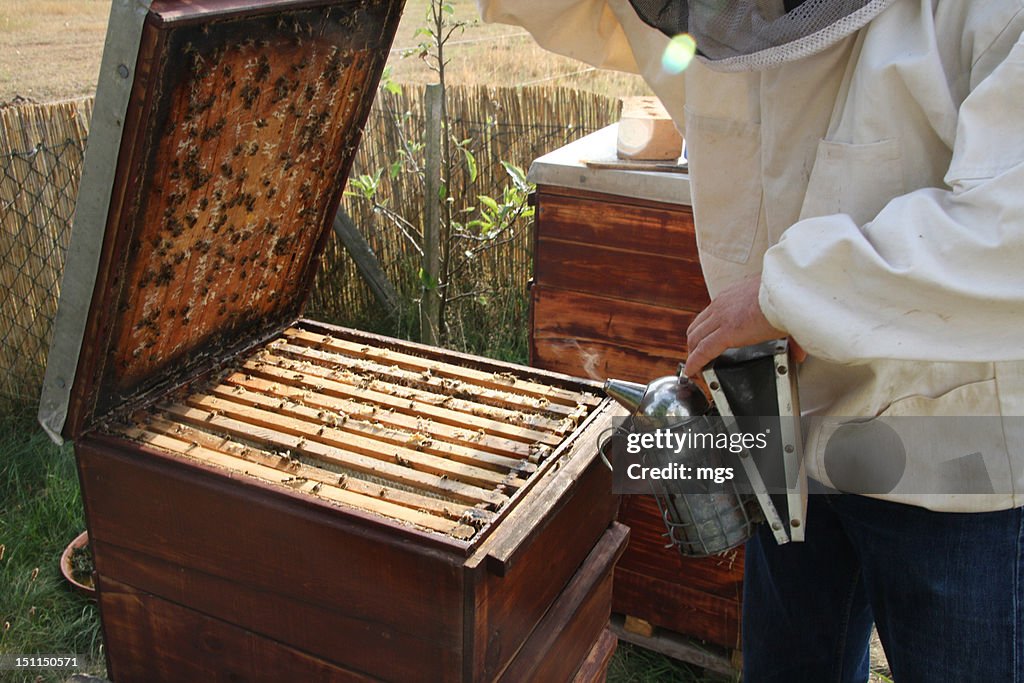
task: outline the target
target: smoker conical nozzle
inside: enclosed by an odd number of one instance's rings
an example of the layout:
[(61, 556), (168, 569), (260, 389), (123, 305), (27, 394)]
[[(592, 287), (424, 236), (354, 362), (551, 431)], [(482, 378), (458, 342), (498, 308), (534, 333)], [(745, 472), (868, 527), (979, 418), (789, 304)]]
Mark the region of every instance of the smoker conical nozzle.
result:
[(609, 379), (605, 383), (603, 389), (606, 395), (613, 399), (629, 410), (631, 414), (636, 413), (641, 404), (643, 398), (647, 389), (646, 385), (623, 380)]

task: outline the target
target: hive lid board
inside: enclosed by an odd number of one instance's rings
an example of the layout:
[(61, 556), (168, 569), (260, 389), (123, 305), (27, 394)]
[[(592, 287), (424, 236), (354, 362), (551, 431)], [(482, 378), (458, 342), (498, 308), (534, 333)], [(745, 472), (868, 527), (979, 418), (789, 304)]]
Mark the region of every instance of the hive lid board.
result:
[(119, 406), (138, 401), (275, 332), (299, 316), (309, 290), (398, 22), (403, 0), (113, 0), (85, 163), (40, 408), (40, 421), (53, 438), (74, 437)]
[(617, 130), (619, 124), (615, 123), (572, 142), (533, 161), (528, 172), (528, 179), (542, 189), (557, 187), (686, 206), (692, 204), (688, 173), (653, 171), (622, 167), (616, 153)]

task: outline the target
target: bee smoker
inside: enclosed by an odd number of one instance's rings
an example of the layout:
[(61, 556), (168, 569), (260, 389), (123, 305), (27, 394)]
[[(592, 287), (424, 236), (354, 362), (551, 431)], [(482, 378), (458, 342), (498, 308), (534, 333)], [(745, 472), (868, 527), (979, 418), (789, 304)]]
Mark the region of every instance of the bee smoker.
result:
[[(629, 409), (632, 415), (623, 428), (628, 432), (662, 429), (690, 436), (685, 448), (654, 448), (643, 451), (645, 467), (714, 471), (731, 466), (743, 479), (704, 486), (690, 483), (682, 487), (673, 479), (653, 479), (649, 482), (666, 524), (668, 539), (686, 556), (706, 556), (723, 552), (744, 542), (752, 535), (756, 522), (765, 521), (779, 544), (803, 540), (806, 505), (806, 476), (802, 466), (797, 385), (786, 339), (726, 351), (702, 371), (712, 398), (711, 402), (694, 382), (682, 375), (662, 377), (645, 385), (613, 379), (605, 381), (605, 393)], [(743, 435), (761, 434), (763, 447), (747, 448)]]

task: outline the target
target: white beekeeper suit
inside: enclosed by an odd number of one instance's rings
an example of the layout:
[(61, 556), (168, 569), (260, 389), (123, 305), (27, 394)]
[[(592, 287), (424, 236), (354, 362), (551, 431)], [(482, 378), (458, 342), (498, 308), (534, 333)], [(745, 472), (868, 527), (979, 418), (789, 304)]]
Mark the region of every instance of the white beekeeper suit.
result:
[[(799, 375), (804, 413), (839, 416), (997, 416), (978, 431), (963, 428), (982, 421), (934, 420), (905, 437), (907, 463), (900, 485), (884, 498), (945, 511), (1000, 510), (1024, 505), (1024, 250), (1024, 4), (1019, 0), (972, 2), (897, 0), (876, 3), (869, 19), (792, 60), (744, 71), (724, 59), (718, 66), (696, 58), (680, 77), (664, 73), (660, 58), (669, 39), (641, 21), (628, 0), (478, 0), (485, 20), (525, 26), (542, 46), (595, 65), (641, 73), (684, 129), (692, 172), (691, 188), (702, 267), (712, 297), (736, 280), (761, 273), (760, 306), (770, 323), (796, 339), (810, 354)], [(824, 457), (829, 429), (817, 429), (807, 436), (806, 459), (810, 476), (832, 486)], [(982, 453), (984, 466), (965, 475), (950, 456)]]

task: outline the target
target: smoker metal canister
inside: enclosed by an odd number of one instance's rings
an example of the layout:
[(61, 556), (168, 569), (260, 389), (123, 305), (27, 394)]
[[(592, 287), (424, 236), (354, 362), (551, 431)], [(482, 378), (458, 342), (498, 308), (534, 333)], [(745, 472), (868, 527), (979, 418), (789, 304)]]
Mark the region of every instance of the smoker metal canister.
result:
[[(646, 386), (614, 379), (605, 382), (605, 392), (630, 410), (632, 414), (624, 428), (627, 433), (660, 429), (676, 435), (707, 435), (700, 439), (690, 439), (687, 446), (679, 449), (670, 447), (645, 449), (642, 462), (645, 467), (661, 468), (686, 466), (692, 474), (698, 468), (724, 468), (732, 466), (735, 458), (727, 449), (716, 447), (717, 436), (725, 432), (722, 422), (699, 388), (685, 377), (667, 376), (653, 381)], [(722, 553), (745, 542), (753, 533), (754, 520), (748, 511), (753, 497), (738, 490), (734, 479), (719, 483), (672, 479), (649, 479), (650, 486), (666, 526), (668, 539), (686, 556), (700, 557)]]

